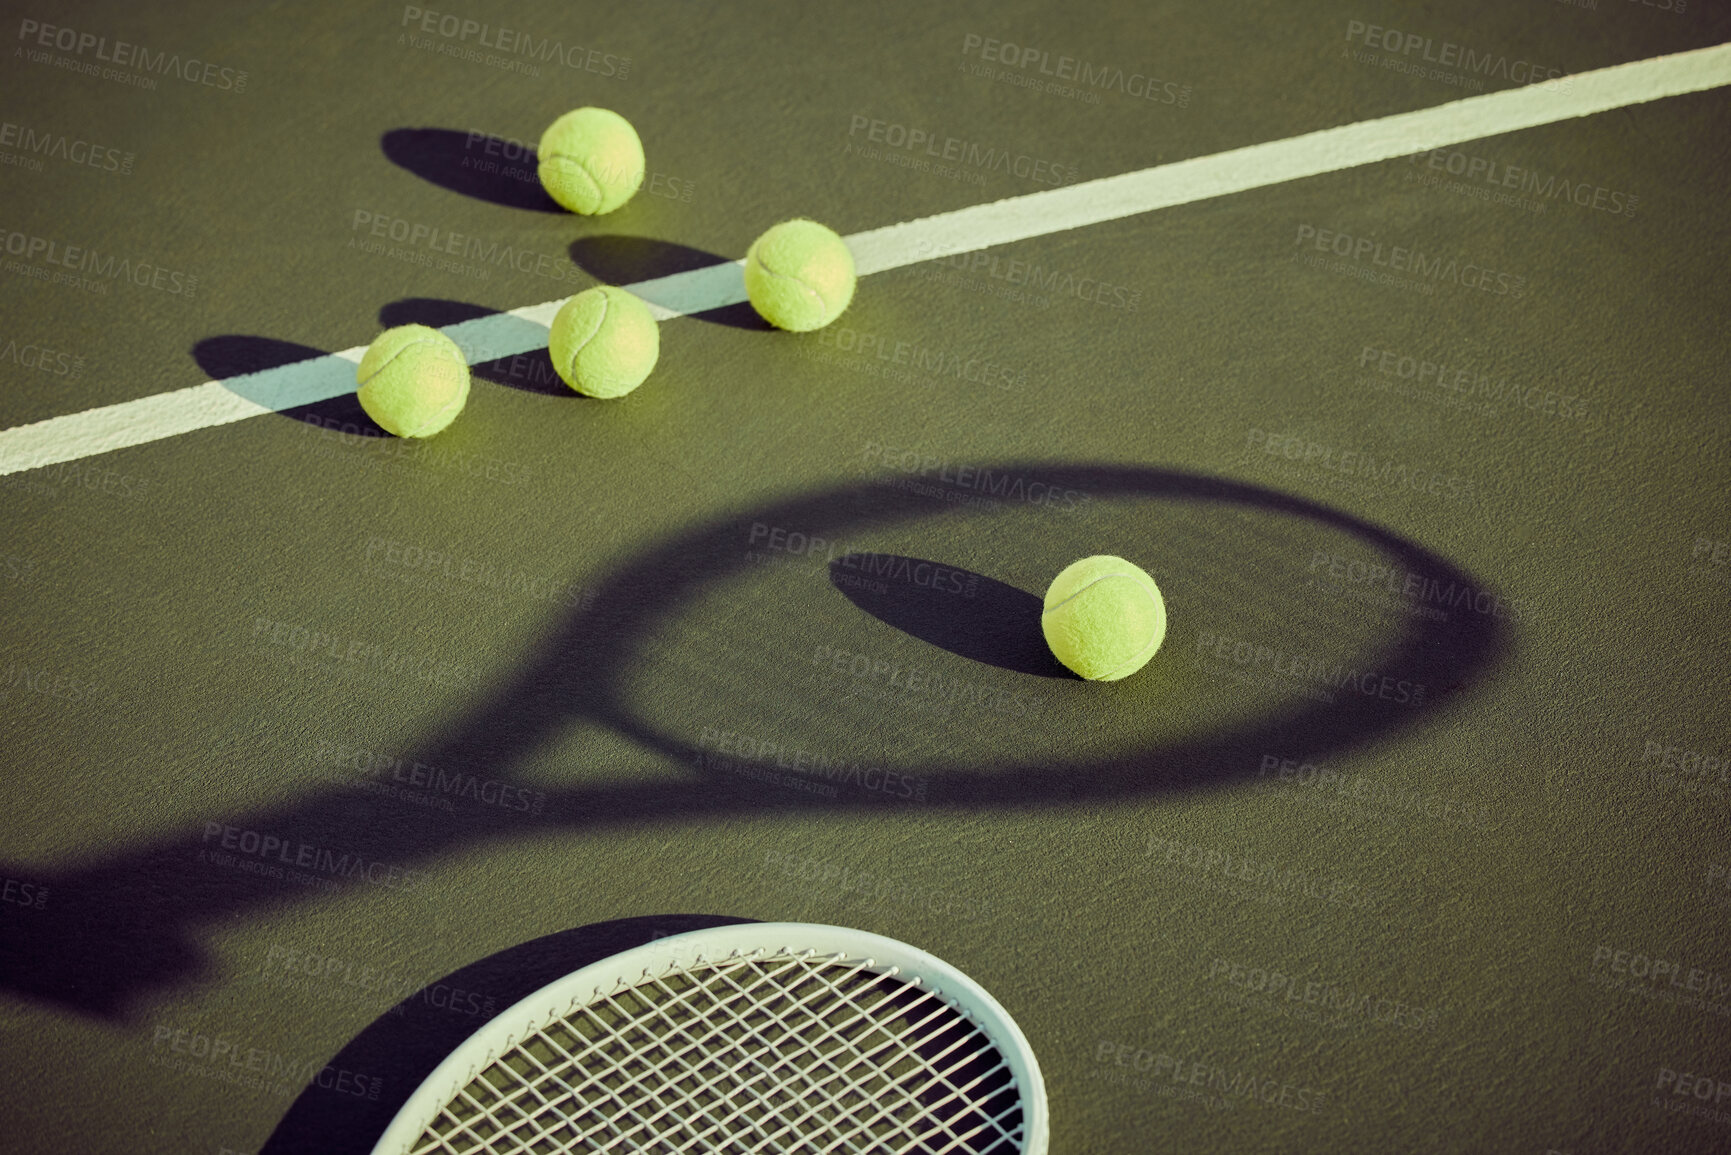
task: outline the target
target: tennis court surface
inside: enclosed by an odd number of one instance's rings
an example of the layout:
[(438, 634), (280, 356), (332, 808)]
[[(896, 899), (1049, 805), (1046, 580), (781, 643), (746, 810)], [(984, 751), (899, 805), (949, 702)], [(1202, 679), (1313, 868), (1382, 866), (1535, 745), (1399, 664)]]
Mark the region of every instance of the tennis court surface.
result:
[[(1698, 3), (985, 5), (337, 4), (9, 5), (0, 130), (0, 528), (0, 761), (0, 1053), (13, 1084), (0, 1115), (7, 1150), (151, 1153), (365, 1152), (438, 1057), (525, 994), (593, 959), (680, 931), (750, 920), (847, 926), (917, 946), (972, 977), (1016, 1019), (1045, 1074), (1053, 1151), (1717, 1151), (1731, 1147), (1731, 741), (1724, 701), (1731, 581), (1725, 186), (1731, 167), (1727, 87), (1667, 96), (1287, 178), (1281, 153), (1231, 191), (1113, 215), (1088, 182), (1538, 84), (1559, 110), (1588, 98), (1583, 73), (1731, 42), (1725, 10)], [(1110, 685), (1069, 677), (1040, 638), (1040, 597), (1061, 568), (1094, 553), (1130, 558), (1160, 583), (1171, 626), (1146, 669)], [(807, 335), (773, 331), (729, 287), (730, 266), (769, 225), (806, 215), (875, 254), (840, 320)], [(524, 311), (599, 284), (636, 286), (663, 315), (656, 372), (626, 399), (595, 402), (565, 387)], [(425, 443), (388, 437), (359, 408), (347, 353), (410, 321), (457, 333), (476, 363), (465, 413)], [(649, 176), (624, 208), (590, 219), (558, 210), (534, 180), (534, 141), (557, 115), (586, 104), (619, 111), (642, 136)], [(947, 232), (880, 229), (1022, 197), (1015, 240), (972, 217)]]

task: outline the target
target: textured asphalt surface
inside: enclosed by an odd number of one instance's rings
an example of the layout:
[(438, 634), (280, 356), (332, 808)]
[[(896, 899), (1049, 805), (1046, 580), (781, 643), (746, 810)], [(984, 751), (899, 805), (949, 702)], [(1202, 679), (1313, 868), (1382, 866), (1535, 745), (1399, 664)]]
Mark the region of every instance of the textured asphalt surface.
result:
[[(1724, 204), (1731, 97), (1717, 90), (869, 276), (835, 326), (806, 336), (769, 331), (743, 306), (665, 322), (658, 371), (626, 400), (590, 402), (561, 385), (542, 352), (480, 364), (467, 412), (424, 445), (385, 437), (348, 397), (0, 479), (0, 761), (0, 1053), (11, 1082), (0, 1115), (7, 1150), (154, 1153), (363, 1150), (438, 1055), (514, 999), (598, 952), (703, 923), (745, 919), (850, 925), (914, 943), (970, 973), (1018, 1018), (1046, 1072), (1054, 1152), (1712, 1150), (1731, 1144), (1731, 907), (1725, 670), (1731, 577)], [(1297, 5), (853, 5), (8, 4), (0, 118), (0, 423), (10, 427), (343, 350), (408, 320), (439, 325), (738, 257), (770, 223), (807, 215), (845, 233), (1731, 38), (1712, 5), (1348, 3)], [(1172, 629), (1147, 669), (1111, 686), (1065, 677), (1040, 644), (1037, 599), (1064, 564), (1095, 552), (1135, 559), (1165, 590)], [(616, 109), (639, 128), (652, 175), (629, 205), (600, 219), (560, 213), (532, 181), (532, 143), (555, 116), (584, 103)]]

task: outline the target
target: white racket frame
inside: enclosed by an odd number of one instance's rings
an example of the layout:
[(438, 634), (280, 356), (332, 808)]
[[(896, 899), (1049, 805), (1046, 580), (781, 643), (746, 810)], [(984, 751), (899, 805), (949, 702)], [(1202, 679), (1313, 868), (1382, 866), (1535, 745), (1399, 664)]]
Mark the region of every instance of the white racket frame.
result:
[(677, 967), (741, 956), (782, 953), (840, 957), (847, 964), (866, 963), (866, 969), (920, 983), (979, 1027), (1003, 1056), (1023, 1101), (1023, 1155), (1047, 1155), (1049, 1119), (1044, 1083), (1035, 1054), (1014, 1019), (983, 987), (955, 967), (920, 949), (891, 938), (851, 928), (801, 923), (743, 923), (670, 935), (586, 965), (533, 992), (485, 1024), (450, 1053), (405, 1102), (373, 1148), (373, 1155), (406, 1155), (448, 1103), (486, 1067), (536, 1029), (567, 1014), (573, 1008)]

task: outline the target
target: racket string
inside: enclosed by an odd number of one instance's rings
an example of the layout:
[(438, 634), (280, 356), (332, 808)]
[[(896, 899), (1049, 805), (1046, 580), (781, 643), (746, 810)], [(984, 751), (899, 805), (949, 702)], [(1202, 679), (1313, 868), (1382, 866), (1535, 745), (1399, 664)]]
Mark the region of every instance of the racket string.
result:
[[(599, 1016), (593, 1007), (574, 1003), (567, 1013), (581, 1015), (589, 1018), (596, 1029), (591, 1037), (577, 1036), (586, 1045), (576, 1055), (542, 1031), (538, 1040), (560, 1052), (564, 1066), (576, 1067), (586, 1061), (599, 1068), (587, 1083), (599, 1083), (604, 1091), (617, 1102), (622, 1085), (628, 1087), (644, 1078), (644, 1072), (629, 1070), (606, 1052), (605, 1045), (614, 1041), (614, 1023)], [(556, 1104), (559, 1100), (549, 1101), (539, 1095), (532, 1083), (520, 1082), (517, 1095), (502, 1095), (499, 1106), (515, 1106), (515, 1100), (527, 1094), (534, 1094), (545, 1104)], [(618, 997), (626, 990), (597, 1001), (610, 1005), (620, 1021), (628, 1021), (635, 1017), (634, 1009), (619, 1006)], [(580, 1090), (558, 1080), (558, 1084), (568, 1097), (578, 1102), (582, 1101)], [(524, 1059), (535, 1061), (533, 1049), (527, 1041), (518, 1046)], [(650, 1058), (649, 1048), (641, 1048), (630, 1057), (641, 1059)], [(702, 1048), (708, 1040), (694, 1039), (688, 1049)], [(556, 1072), (543, 1067), (541, 1074), (557, 1080)], [(627, 1104), (624, 1113), (635, 1113)], [(653, 1073), (654, 1067), (649, 1065), (648, 1072)]]
[(523, 1155), (572, 1151), (922, 1153), (1019, 1152), (1024, 1122), (1020, 1095), (1005, 1057), (978, 1025), (927, 987), (860, 961), (808, 952), (736, 955), (652, 974), (554, 1014), (471, 1077), (423, 1133), (416, 1155)]
[[(753, 1053), (735, 1057), (742, 1040), (729, 1034), (730, 1028), (749, 1031), (749, 1024), (701, 983), (692, 983), (682, 992), (657, 979), (648, 984), (667, 996), (664, 1002), (645, 1001), (644, 1013), (633, 1026), (640, 1032), (649, 1030), (646, 1021), (659, 1021), (668, 1030), (687, 1037), (687, 1046), (670, 1056), (682, 1065), (670, 1071), (666, 1064), (649, 1072), (661, 1081), (655, 1092), (672, 1091), (673, 1099), (663, 1105), (661, 1116), (673, 1113), (682, 1103), (694, 1100), (699, 1092), (711, 1095), (722, 1105), (744, 1092), (753, 1090), (750, 1079), (741, 1081), (737, 1073), (741, 1063), (762, 1067)], [(696, 1133), (698, 1138), (708, 1140), (716, 1133), (726, 1135), (739, 1116), (749, 1111), (752, 1104), (748, 1101), (719, 1118), (704, 1110), (707, 1126)], [(687, 1022), (674, 1019), (669, 1011), (675, 1008), (690, 1011), (695, 1020), (709, 1027), (704, 1035), (690, 1035)], [(700, 995), (709, 995), (715, 1008), (696, 1009), (690, 1005)], [(759, 1052), (774, 1050), (774, 1039), (760, 1039)], [(681, 1083), (696, 1081), (691, 1092), (680, 1091)], [(718, 1046), (714, 1038), (718, 1035), (728, 1038), (725, 1046)], [(686, 1059), (689, 1052), (701, 1057), (696, 1064)], [(642, 998), (641, 987), (630, 992)]]
[[(709, 1063), (722, 1067), (733, 1076), (743, 1067), (756, 1067), (757, 1075), (737, 1081), (732, 1089), (733, 1097), (749, 1094), (720, 1125), (747, 1125), (757, 1137), (756, 1150), (766, 1143), (778, 1146), (784, 1133), (799, 1141), (804, 1137), (800, 1124), (823, 1109), (823, 1102), (808, 1107), (798, 1115), (789, 1116), (789, 1108), (772, 1100), (780, 1099), (794, 1105), (822, 1089), (799, 1064), (806, 1051), (818, 1061), (833, 1066), (828, 1057), (818, 1054), (822, 1036), (791, 1052), (785, 1040), (809, 1026), (793, 1016), (798, 1012), (822, 1029), (824, 1020), (810, 1011), (811, 998), (797, 994), (797, 988), (780, 983), (780, 975), (754, 967), (723, 969), (715, 977), (732, 988), (732, 998), (716, 1002), (730, 1021), (719, 1026), (736, 1026), (745, 1037), (732, 1039), (730, 1049), (719, 1049), (707, 1038), (701, 1048)], [(742, 1000), (767, 1023), (750, 1023), (731, 1009), (730, 1003)], [(754, 982), (743, 987), (736, 978), (742, 968), (754, 970)], [(833, 992), (836, 984), (810, 973), (800, 975), (801, 983), (826, 982)], [(846, 1104), (832, 1097), (829, 1104), (836, 1115), (846, 1111)], [(754, 1052), (741, 1053), (742, 1045), (753, 1038), (759, 1043)], [(803, 1077), (797, 1086), (790, 1086), (786, 1077), (789, 1071)], [(781, 1125), (772, 1132), (764, 1132), (764, 1123), (778, 1119)], [(760, 999), (756, 989), (769, 986), (770, 999)], [(773, 1066), (761, 1062), (762, 1054), (776, 1058)], [(760, 1082), (769, 1083), (768, 1096), (757, 1088)], [(687, 993), (714, 994), (705, 986)], [(777, 1009), (778, 1001), (792, 1004), (788, 1010)], [(655, 984), (671, 994), (665, 983)], [(675, 995), (682, 1003), (687, 995)], [(764, 1030), (766, 1025), (780, 1033)]]
[[(795, 1005), (811, 1022), (818, 1034), (790, 1052), (781, 1047), (778, 1068), (765, 1070), (772, 1079), (789, 1066), (801, 1076), (801, 1094), (796, 1097), (811, 1104), (797, 1115), (782, 1118), (780, 1131), (792, 1132), (796, 1137), (804, 1134), (804, 1125), (827, 1111), (829, 1128), (840, 1131), (847, 1119), (898, 1087), (876, 1065), (867, 1063), (875, 1051), (898, 1041), (870, 1019), (863, 1005), (869, 989), (889, 980), (889, 976), (859, 965), (837, 978), (817, 971), (805, 977), (824, 985), (840, 1007), (857, 1011), (848, 1022), (833, 1023), (812, 1011), (809, 999)], [(871, 1051), (863, 1047), (861, 1039), (847, 1035), (848, 1028), (863, 1020), (885, 1038)], [(828, 1085), (847, 1078), (852, 1069), (867, 1065), (868, 1075), (845, 1088), (855, 1101), (850, 1104), (845, 1095), (831, 1094)], [(852, 1147), (851, 1134), (870, 1131), (871, 1120), (855, 1121), (853, 1132), (840, 1135), (836, 1141)], [(800, 1062), (808, 1055), (818, 1069), (828, 1068), (828, 1073), (817, 1078), (817, 1071), (805, 1069)], [(852, 982), (863, 974), (870, 976), (860, 987), (843, 991), (843, 981)], [(903, 1105), (896, 1102), (880, 1109), (880, 1114), (892, 1114)], [(806, 1024), (781, 1024), (792, 1035)], [(841, 1067), (834, 1059), (837, 1054), (845, 1055), (849, 1064)], [(827, 1052), (821, 1049), (825, 1043), (834, 1044)]]

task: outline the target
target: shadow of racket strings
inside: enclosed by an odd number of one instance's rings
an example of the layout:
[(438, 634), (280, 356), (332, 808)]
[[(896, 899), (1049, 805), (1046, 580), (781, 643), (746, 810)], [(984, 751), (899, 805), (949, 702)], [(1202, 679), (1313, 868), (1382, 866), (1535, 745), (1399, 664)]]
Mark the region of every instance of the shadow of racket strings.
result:
[[(512, 768), (578, 721), (600, 724), (693, 771), (686, 782), (625, 782), (551, 790), (539, 816), (481, 806), (450, 815), (353, 788), (323, 788), (248, 812), (231, 814), (49, 873), (26, 867), (17, 872), (50, 888), (46, 909), (0, 923), (0, 984), (17, 996), (108, 1018), (130, 1019), (145, 999), (214, 977), (201, 936), (322, 893), (258, 874), (213, 869), (203, 859), (215, 832), (237, 829), (286, 847), (310, 847), (378, 864), (427, 867), (440, 857), (510, 839), (757, 814), (773, 807), (820, 814), (880, 813), (898, 800), (869, 790), (829, 797), (784, 790), (701, 767), (692, 741), (659, 729), (628, 706), (624, 683), (656, 625), (717, 584), (752, 569), (739, 544), (751, 524), (802, 525), (837, 540), (953, 510), (912, 494), (857, 482), (711, 521), (662, 541), (612, 573), (588, 608), (571, 614), (535, 646), (514, 677), (414, 757), (432, 766), (487, 767), (486, 777), (513, 784)], [(918, 767), (930, 785), (925, 805), (965, 810), (1072, 806), (1149, 797), (1224, 784), (1251, 775), (1257, 756), (1271, 748), (1315, 758), (1346, 750), (1418, 721), (1441, 704), (1435, 700), (1397, 713), (1375, 699), (1352, 694), (1337, 703), (1299, 703), (1220, 731), (1089, 762)], [(1239, 506), (1304, 519), (1353, 536), (1409, 570), (1468, 585), (1470, 577), (1435, 554), (1352, 515), (1263, 487), (1181, 472), (1137, 467), (1008, 463), (1002, 468), (1060, 489), (1217, 507)], [(1506, 627), (1488, 616), (1469, 614), (1445, 622), (1419, 617), (1385, 650), (1384, 667), (1400, 677), (1435, 686), (1468, 683), (1494, 664), (1506, 646)]]

